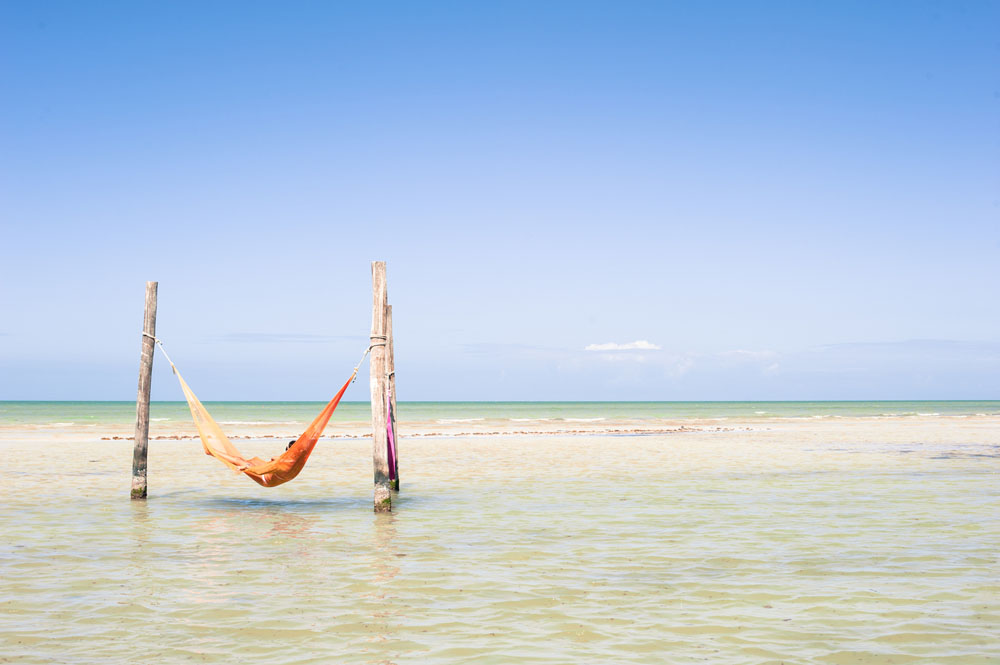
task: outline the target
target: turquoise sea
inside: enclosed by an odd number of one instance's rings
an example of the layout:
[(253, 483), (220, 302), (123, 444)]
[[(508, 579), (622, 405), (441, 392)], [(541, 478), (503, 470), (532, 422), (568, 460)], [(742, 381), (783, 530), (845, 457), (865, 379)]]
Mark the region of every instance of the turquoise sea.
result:
[[(418, 423), (453, 423), (485, 421), (519, 423), (535, 421), (602, 422), (721, 419), (772, 419), (777, 418), (999, 415), (1000, 400), (977, 401), (766, 401), (718, 402), (399, 402), (399, 421)], [(127, 401), (0, 401), (0, 425), (128, 425), (135, 420), (135, 403)], [(236, 425), (276, 425), (309, 423), (322, 406), (321, 402), (205, 402), (218, 422)], [(191, 420), (185, 402), (155, 402), (150, 406), (153, 422), (174, 422)], [(343, 402), (334, 417), (334, 421), (364, 423), (370, 418), (369, 402)]]

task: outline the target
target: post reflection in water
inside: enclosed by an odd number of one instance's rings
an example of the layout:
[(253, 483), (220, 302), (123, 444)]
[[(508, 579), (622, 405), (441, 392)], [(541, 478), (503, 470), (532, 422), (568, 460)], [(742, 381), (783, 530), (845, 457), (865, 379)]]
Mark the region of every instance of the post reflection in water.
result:
[(398, 635), (399, 598), (393, 587), (394, 580), (400, 572), (398, 561), (400, 554), (396, 539), (397, 535), (396, 513), (375, 513), (373, 519), (368, 549), (370, 558), (371, 580), (370, 588), (364, 595), (365, 602), (370, 606), (371, 626), (373, 633), (368, 641), (379, 644), (372, 649), (379, 654), (376, 658), (366, 661), (372, 665), (396, 665), (392, 657), (397, 655), (388, 643), (396, 639)]
[(128, 612), (144, 611), (149, 604), (156, 604), (152, 597), (149, 570), (149, 559), (151, 555), (151, 535), (154, 528), (148, 502), (135, 500), (128, 505), (129, 520), (128, 537), (128, 567), (124, 582), (126, 591), (122, 602)]

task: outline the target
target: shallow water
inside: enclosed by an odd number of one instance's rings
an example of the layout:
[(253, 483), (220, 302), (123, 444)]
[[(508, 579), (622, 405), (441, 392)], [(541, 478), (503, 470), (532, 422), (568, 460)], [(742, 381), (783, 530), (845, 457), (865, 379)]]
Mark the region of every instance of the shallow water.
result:
[[(402, 492), (391, 515), (372, 515), (370, 445), (361, 439), (320, 444), (299, 480), (279, 488), (264, 489), (204, 456), (196, 442), (152, 442), (149, 501), (129, 502), (130, 441), (0, 439), (6, 460), (39, 460), (5, 471), (0, 512), (0, 662), (33, 663), (263, 662), (274, 663), (569, 663), (1000, 663), (995, 630), (1000, 620), (998, 486), (1000, 419), (981, 421), (795, 423), (767, 431), (627, 436), (467, 437), (404, 439), (401, 445)], [(277, 453), (274, 442), (242, 442), (247, 452), (269, 456)]]

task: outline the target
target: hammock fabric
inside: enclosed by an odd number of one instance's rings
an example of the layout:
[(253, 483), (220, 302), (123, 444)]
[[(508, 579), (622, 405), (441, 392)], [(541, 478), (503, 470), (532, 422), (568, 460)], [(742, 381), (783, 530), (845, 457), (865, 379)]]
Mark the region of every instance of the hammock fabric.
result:
[(357, 374), (357, 369), (334, 397), (290, 448), (269, 462), (257, 457), (245, 458), (229, 440), (184, 380), (178, 371), (173, 367), (186, 398), (206, 454), (218, 459), (235, 471), (243, 473), (264, 487), (274, 487), (292, 480), (300, 473), (346, 390)]

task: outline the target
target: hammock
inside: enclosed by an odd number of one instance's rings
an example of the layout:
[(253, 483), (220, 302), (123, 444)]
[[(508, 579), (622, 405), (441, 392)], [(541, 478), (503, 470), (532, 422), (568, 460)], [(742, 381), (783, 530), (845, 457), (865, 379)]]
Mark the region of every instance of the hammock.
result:
[(294, 479), (301, 471), (346, 390), (357, 374), (357, 367), (339, 391), (314, 420), (305, 431), (285, 452), (267, 462), (259, 457), (245, 458), (226, 436), (171, 362), (172, 368), (178, 379), (186, 398), (206, 454), (218, 459), (236, 472), (241, 472), (264, 487), (274, 487)]
[(160, 340), (144, 331), (143, 336), (151, 337), (158, 346), (177, 377), (184, 393), (206, 454), (216, 458), (235, 471), (246, 475), (263, 487), (275, 487), (294, 479), (301, 471), (349, 385), (353, 382), (364, 359), (370, 351), (369, 347), (347, 381), (304, 432), (284, 453), (268, 461), (257, 457), (245, 458), (226, 436), (187, 384), (167, 354)]

